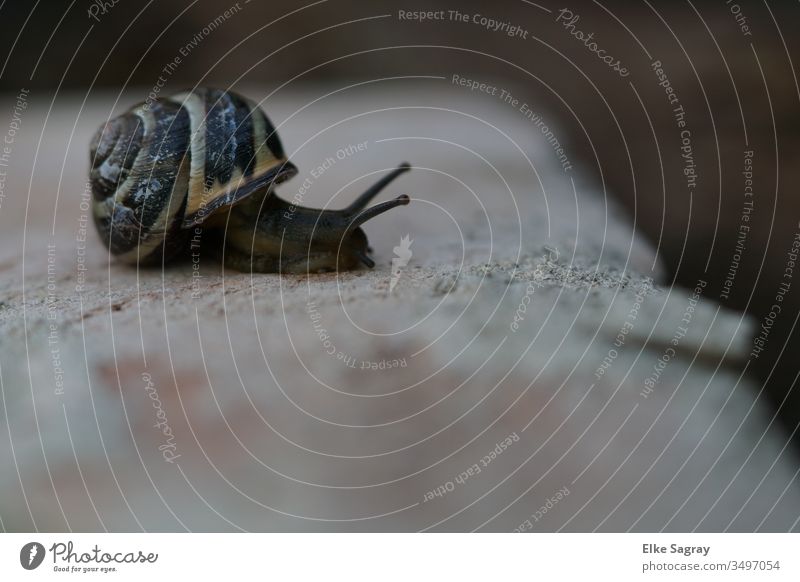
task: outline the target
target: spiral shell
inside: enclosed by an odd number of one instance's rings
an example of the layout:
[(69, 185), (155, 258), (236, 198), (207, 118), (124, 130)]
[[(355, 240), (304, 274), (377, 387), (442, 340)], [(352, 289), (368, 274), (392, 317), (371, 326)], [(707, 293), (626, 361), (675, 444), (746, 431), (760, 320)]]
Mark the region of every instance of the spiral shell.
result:
[(270, 192), (272, 186), (295, 175), (298, 169), (286, 158), (275, 128), (260, 108), (252, 102), (237, 94), (213, 89), (200, 88), (192, 91), (138, 105), (101, 127), (92, 139), (90, 180), (93, 194), (93, 214), (99, 233), (112, 254), (126, 262), (151, 263), (169, 259), (185, 247), (193, 227), (255, 192)]

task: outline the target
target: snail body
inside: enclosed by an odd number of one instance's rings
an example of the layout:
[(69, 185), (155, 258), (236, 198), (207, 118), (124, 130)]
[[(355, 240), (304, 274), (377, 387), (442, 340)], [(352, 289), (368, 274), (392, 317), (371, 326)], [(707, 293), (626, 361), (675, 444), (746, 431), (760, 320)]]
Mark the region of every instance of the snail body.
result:
[(274, 193), (274, 187), (297, 174), (297, 169), (287, 158), (274, 126), (256, 104), (234, 92), (202, 88), (136, 106), (103, 125), (93, 137), (90, 149), (94, 223), (109, 252), (124, 263), (162, 264), (185, 252), (192, 237), (202, 231), (203, 247), (222, 255), (226, 267), (263, 272), (315, 272), (352, 269), (360, 265), (373, 266), (365, 233), (359, 226), (365, 221), (389, 209), (410, 202), (406, 195), (367, 209), (367, 204), (392, 180), (410, 167), (405, 163), (390, 173), (343, 210), (322, 210), (292, 206)]

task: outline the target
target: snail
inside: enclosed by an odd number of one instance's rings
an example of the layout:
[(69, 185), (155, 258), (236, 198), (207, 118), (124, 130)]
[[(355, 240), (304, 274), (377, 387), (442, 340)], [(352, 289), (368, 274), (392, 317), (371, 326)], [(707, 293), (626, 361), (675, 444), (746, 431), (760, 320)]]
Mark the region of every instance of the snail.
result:
[(256, 104), (234, 92), (201, 88), (138, 105), (101, 126), (92, 139), (90, 179), (95, 227), (112, 255), (124, 262), (146, 265), (170, 261), (194, 246), (202, 234), (203, 246), (222, 256), (225, 265), (244, 271), (299, 273), (354, 269), (362, 265), (371, 268), (375, 266), (362, 223), (394, 207), (410, 203), (407, 195), (367, 208), (368, 203), (411, 165), (404, 163), (369, 188), (349, 206), (341, 210), (324, 210), (300, 207), (279, 198), (273, 188), (297, 174), (297, 169), (287, 158), (273, 124)]

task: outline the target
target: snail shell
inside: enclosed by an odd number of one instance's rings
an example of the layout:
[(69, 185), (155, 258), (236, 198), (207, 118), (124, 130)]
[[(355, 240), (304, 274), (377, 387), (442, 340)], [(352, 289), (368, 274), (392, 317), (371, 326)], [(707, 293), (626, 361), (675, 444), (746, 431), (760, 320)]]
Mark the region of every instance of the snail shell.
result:
[(256, 104), (235, 93), (205, 88), (198, 89), (135, 106), (122, 115), (109, 121), (97, 131), (90, 145), (91, 164), (90, 179), (93, 196), (93, 215), (99, 233), (112, 254), (126, 262), (145, 264), (169, 260), (186, 246), (191, 229), (257, 191), (270, 192), (273, 186), (295, 175), (298, 171), (286, 157), (274, 126)]

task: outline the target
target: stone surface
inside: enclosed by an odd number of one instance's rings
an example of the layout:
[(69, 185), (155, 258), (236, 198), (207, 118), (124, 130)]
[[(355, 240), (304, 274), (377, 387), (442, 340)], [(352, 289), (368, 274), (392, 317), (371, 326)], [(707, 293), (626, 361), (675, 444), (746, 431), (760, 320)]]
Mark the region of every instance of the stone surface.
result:
[[(226, 272), (204, 259), (195, 278), (192, 262), (141, 271), (109, 261), (90, 224), (84, 252), (85, 206), (82, 210), (89, 135), (109, 114), (114, 95), (82, 101), (63, 97), (48, 115), (49, 103), (34, 103), (25, 114), (0, 210), (1, 369), (0, 518), (5, 530), (498, 530), (569, 531), (798, 530), (797, 461), (747, 369), (754, 323), (702, 297), (703, 281), (694, 290), (670, 286), (652, 249), (598, 186), (581, 178), (579, 165), (565, 172), (548, 140), (530, 122), (492, 99), (440, 84), (421, 84), (419, 92), (398, 92), (386, 81), (313, 101), (327, 91), (282, 94), (265, 105), (301, 173), (279, 191), (287, 200), (301, 193), (304, 205), (342, 207), (379, 175), (406, 158), (416, 166), (384, 195), (411, 193), (413, 203), (367, 225), (377, 264), (375, 270), (305, 277)], [(409, 234), (413, 257), (392, 289), (392, 250)], [(338, 150), (361, 143), (363, 152), (337, 155)], [(136, 101), (125, 95), (118, 110)]]

